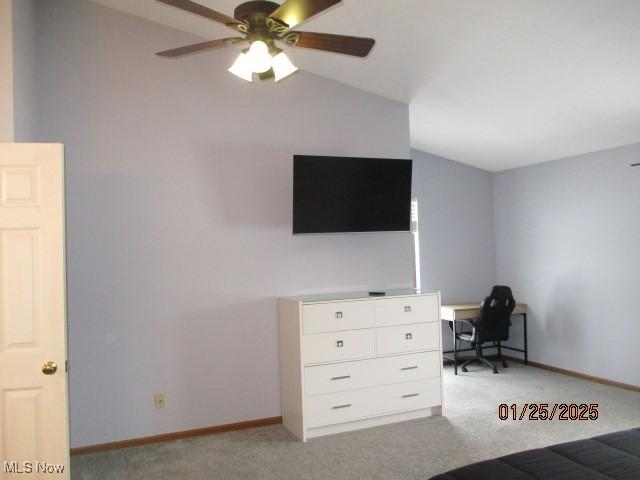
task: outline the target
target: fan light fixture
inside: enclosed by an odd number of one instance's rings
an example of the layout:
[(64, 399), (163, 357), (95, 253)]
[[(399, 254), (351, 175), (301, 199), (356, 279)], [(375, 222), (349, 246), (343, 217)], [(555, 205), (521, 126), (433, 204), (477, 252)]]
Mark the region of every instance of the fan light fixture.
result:
[(279, 52), (272, 56), (266, 43), (260, 40), (257, 40), (252, 42), (247, 52), (240, 53), (233, 65), (227, 71), (249, 82), (253, 82), (253, 73), (262, 74), (272, 69), (275, 77), (275, 81), (279, 81), (284, 78), (296, 72), (298, 69), (289, 59), (283, 51), (276, 49)]

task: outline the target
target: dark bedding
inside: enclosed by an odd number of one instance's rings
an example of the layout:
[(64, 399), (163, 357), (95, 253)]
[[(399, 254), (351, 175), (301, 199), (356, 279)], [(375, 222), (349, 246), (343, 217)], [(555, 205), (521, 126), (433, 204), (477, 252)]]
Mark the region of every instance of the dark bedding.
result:
[(589, 439), (560, 444), (544, 448), (526, 451), (470, 465), (433, 477), (432, 480), (580, 480), (640, 480), (640, 428), (603, 435)]

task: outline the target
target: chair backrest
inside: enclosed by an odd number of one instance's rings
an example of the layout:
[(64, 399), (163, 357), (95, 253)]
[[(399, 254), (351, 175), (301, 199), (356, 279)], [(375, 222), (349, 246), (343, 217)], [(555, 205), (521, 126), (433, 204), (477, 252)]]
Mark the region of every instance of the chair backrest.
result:
[(509, 286), (494, 286), (489, 296), (484, 299), (481, 308), (480, 316), (475, 323), (477, 341), (481, 343), (488, 341), (506, 341), (509, 336), (510, 318), (515, 307), (516, 303)]

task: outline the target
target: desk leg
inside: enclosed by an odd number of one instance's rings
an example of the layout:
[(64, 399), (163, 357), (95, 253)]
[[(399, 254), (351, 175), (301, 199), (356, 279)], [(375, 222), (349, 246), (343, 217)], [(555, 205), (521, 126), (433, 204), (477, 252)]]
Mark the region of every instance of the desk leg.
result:
[(453, 332), (452, 330), (453, 337), (454, 357), (454, 375), (457, 375), (457, 365), (458, 361), (457, 356), (457, 349), (456, 330), (457, 332), (456, 324), (455, 320), (451, 323), (453, 323)]

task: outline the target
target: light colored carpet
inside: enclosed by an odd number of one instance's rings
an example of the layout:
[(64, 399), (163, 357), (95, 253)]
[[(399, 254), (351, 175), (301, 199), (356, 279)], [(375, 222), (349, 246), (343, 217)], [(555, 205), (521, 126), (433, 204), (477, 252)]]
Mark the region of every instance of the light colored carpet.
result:
[[(105, 479), (218, 479), (223, 480), (246, 479), (275, 480), (338, 479), (383, 479), (387, 480), (424, 479), (462, 465), (519, 451), (640, 426), (640, 394), (512, 363), (509, 369), (500, 369), (500, 374), (494, 376), (489, 369), (473, 366), (468, 373), (454, 377), (452, 367), (445, 367), (445, 411), (443, 416), (396, 424), (311, 440), (305, 444), (298, 442), (281, 425), (80, 456), (72, 457), (72, 479), (82, 480)], [(501, 403), (534, 403), (599, 403), (600, 415), (598, 421), (499, 421), (497, 406)]]

